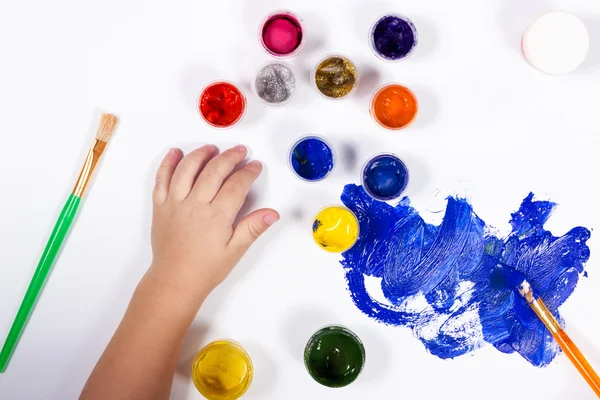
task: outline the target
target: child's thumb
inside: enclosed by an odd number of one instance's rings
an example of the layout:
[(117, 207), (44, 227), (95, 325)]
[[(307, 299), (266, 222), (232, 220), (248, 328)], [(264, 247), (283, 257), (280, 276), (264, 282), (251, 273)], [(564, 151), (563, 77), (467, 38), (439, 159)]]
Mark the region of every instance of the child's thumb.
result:
[(261, 209), (253, 212), (241, 220), (236, 227), (230, 242), (231, 245), (244, 254), (248, 249), (269, 227), (277, 222), (280, 218), (279, 214), (274, 209)]

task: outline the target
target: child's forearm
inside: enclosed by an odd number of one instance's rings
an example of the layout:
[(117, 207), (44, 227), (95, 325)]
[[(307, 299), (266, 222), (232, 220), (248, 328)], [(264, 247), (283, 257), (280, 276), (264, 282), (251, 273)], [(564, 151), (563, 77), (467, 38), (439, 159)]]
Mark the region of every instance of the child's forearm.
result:
[(144, 277), (137, 288), (121, 323), (89, 379), (80, 397), (87, 400), (102, 399), (168, 399), (175, 369), (178, 360), (183, 339), (208, 291), (199, 287), (193, 298), (172, 287), (166, 286), (149, 271)]

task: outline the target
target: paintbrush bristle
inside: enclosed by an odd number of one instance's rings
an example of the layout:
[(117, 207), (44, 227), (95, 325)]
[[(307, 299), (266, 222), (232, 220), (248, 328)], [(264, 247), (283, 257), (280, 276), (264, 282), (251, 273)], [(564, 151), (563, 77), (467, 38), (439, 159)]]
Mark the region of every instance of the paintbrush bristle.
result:
[(103, 114), (101, 120), (96, 136), (96, 139), (104, 142), (108, 142), (115, 130), (116, 126), (118, 122), (118, 118), (111, 114)]
[(519, 290), (519, 287), (524, 283), (522, 282), (527, 282), (525, 275), (519, 271), (508, 265), (500, 263), (495, 267), (490, 276), (490, 283), (493, 287), (500, 288), (504, 287), (506, 288), (515, 289)]

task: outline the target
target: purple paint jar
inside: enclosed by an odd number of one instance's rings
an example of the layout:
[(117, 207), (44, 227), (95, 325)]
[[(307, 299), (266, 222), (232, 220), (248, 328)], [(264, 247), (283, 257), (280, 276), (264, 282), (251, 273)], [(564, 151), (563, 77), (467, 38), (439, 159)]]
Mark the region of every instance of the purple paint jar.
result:
[(395, 62), (403, 60), (409, 57), (414, 51), (418, 43), (418, 35), (416, 27), (410, 19), (400, 14), (389, 13), (382, 16), (371, 27), (369, 40), (374, 54), (382, 60)]

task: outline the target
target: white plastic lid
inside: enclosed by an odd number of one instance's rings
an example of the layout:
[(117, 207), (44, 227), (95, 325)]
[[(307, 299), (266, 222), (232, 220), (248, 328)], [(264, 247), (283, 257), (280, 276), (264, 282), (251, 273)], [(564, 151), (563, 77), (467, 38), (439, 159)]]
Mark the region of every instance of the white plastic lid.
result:
[(554, 11), (543, 14), (528, 27), (524, 34), (522, 44), (524, 56), (533, 67), (545, 73), (553, 75), (566, 74), (576, 69), (584, 61), (589, 49), (589, 35), (585, 25), (578, 17), (563, 11)]

